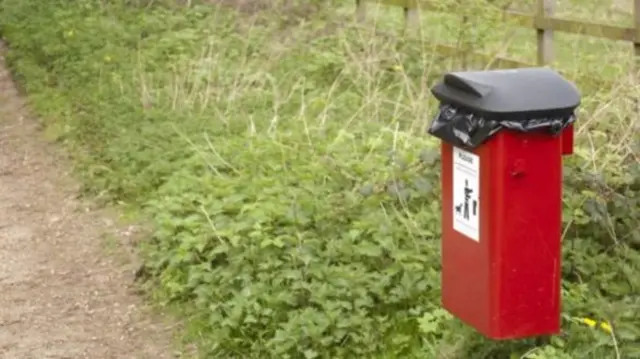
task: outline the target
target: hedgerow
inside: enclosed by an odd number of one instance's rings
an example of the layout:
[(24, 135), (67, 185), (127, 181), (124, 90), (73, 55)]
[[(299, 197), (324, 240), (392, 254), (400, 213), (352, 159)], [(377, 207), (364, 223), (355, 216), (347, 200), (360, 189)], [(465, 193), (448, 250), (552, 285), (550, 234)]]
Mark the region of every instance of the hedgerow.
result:
[[(577, 154), (566, 159), (564, 204), (563, 335), (544, 341), (488, 342), (440, 308), (440, 203), (438, 142), (424, 133), (435, 107), (427, 88), (449, 65), (415, 39), (389, 39), (352, 26), (322, 32), (330, 9), (306, 22), (279, 21), (277, 9), (251, 15), (218, 5), (181, 6), (158, 2), (1, 0), (0, 31), (11, 47), (6, 56), (16, 77), (51, 134), (74, 153), (86, 192), (109, 203), (125, 204), (152, 222), (153, 230), (141, 249), (149, 288), (158, 302), (179, 309), (189, 320), (188, 340), (197, 341), (202, 356), (228, 358), (423, 358), (567, 358), (640, 357), (640, 278), (636, 274), (640, 267), (638, 127), (633, 101), (639, 90), (621, 81), (608, 88), (594, 88), (588, 81), (577, 84), (587, 90), (580, 115)], [(583, 325), (582, 316), (610, 322), (612, 333)]]

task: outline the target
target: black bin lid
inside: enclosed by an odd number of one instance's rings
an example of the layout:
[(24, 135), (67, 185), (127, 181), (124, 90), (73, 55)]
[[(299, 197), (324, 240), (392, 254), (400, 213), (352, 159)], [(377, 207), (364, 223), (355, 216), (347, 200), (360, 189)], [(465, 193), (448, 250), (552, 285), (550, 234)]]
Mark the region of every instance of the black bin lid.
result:
[(575, 86), (553, 70), (545, 68), (519, 68), (521, 69), (458, 72), (447, 73), (443, 80), (434, 86), (431, 90), (434, 96), (442, 103), (461, 107), (475, 114), (492, 118), (499, 117), (551, 117), (570, 116), (580, 104), (580, 94)]

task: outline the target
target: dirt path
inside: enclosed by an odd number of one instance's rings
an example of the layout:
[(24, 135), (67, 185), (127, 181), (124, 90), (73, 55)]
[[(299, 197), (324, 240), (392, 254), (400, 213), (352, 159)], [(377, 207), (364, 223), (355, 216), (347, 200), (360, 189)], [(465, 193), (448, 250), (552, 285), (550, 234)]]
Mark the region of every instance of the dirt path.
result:
[(21, 99), (13, 85), (5, 68), (0, 49), (0, 359), (106, 358), (159, 359), (172, 357), (172, 330), (142, 306), (142, 301), (134, 294), (132, 286), (133, 273), (126, 260), (126, 246), (116, 246), (114, 255), (107, 250), (105, 236), (125, 242), (130, 234), (127, 228), (118, 228), (106, 214), (92, 209), (77, 199), (77, 187), (65, 172), (69, 167), (68, 163), (56, 148), (44, 140), (36, 121), (30, 119)]

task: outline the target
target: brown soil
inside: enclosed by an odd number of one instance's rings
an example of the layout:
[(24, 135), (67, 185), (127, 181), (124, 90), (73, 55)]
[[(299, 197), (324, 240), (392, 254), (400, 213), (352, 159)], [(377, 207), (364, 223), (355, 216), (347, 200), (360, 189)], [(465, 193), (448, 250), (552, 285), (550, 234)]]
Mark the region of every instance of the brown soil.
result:
[(127, 248), (136, 227), (119, 226), (105, 210), (96, 210), (78, 198), (78, 187), (66, 172), (70, 167), (62, 152), (46, 141), (38, 127), (38, 122), (31, 118), (4, 65), (0, 50), (0, 359), (114, 358), (157, 359), (173, 357), (173, 330), (166, 320), (150, 312), (136, 295), (133, 284), (132, 253)]

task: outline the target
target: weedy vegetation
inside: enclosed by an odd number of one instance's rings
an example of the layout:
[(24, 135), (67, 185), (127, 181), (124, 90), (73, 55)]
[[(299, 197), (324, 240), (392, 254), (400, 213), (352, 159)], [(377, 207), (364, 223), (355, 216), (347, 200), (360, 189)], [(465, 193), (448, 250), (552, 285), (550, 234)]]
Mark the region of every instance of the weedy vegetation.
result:
[[(640, 163), (639, 76), (631, 75), (631, 45), (557, 34), (558, 61), (554, 66), (572, 75), (584, 96), (577, 124), (577, 153), (565, 160), (563, 258), (563, 335), (544, 340), (490, 342), (440, 309), (440, 225), (439, 142), (424, 132), (437, 107), (428, 89), (446, 70), (460, 68), (461, 59), (439, 56), (431, 46), (438, 41), (534, 61), (535, 34), (530, 30), (516, 29), (483, 9), (496, 2), (472, 0), (456, 14), (426, 14), (421, 32), (399, 34), (401, 9), (386, 7), (366, 25), (354, 25), (352, 1), (250, 1), (0, 0), (0, 32), (11, 48), (5, 56), (50, 137), (64, 144), (74, 157), (87, 194), (122, 208), (151, 223), (151, 237), (141, 245), (146, 287), (152, 299), (188, 319), (185, 342), (195, 343), (205, 358), (515, 358), (538, 359), (587, 358), (640, 358)], [(561, 12), (620, 23), (631, 19), (597, 0), (561, 2)]]

